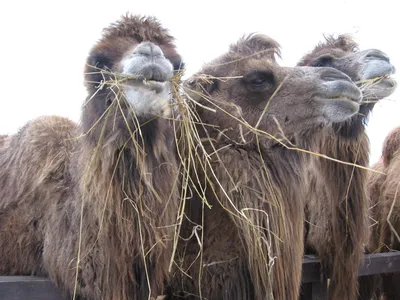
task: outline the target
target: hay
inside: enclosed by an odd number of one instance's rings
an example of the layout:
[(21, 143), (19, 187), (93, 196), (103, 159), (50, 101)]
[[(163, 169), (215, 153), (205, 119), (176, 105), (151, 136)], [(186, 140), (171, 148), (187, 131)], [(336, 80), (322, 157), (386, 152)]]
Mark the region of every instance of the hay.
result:
[[(281, 228), (286, 228), (290, 225), (290, 221), (270, 215), (265, 211), (252, 207), (237, 207), (229, 195), (233, 191), (226, 191), (212, 168), (211, 158), (216, 157), (220, 162), (216, 141), (210, 138), (201, 138), (198, 131), (198, 125), (203, 128), (212, 127), (216, 129), (214, 125), (203, 123), (196, 111), (196, 107), (200, 107), (213, 113), (222, 112), (227, 116), (235, 120), (240, 128), (242, 145), (248, 144), (243, 129), (246, 129), (246, 134), (252, 133), (256, 138), (261, 161), (264, 161), (260, 147), (260, 139), (270, 139), (289, 150), (301, 152), (309, 155), (313, 155), (339, 163), (382, 174), (381, 172), (350, 162), (341, 161), (325, 155), (296, 147), (285, 137), (283, 131), (280, 138), (258, 128), (261, 119), (268, 109), (268, 101), (259, 120), (255, 126), (250, 125), (242, 118), (240, 108), (230, 103), (220, 103), (211, 98), (201, 85), (194, 90), (182, 86), (182, 71), (178, 73), (170, 79), (172, 95), (171, 110), (171, 116), (167, 118), (173, 125), (180, 177), (175, 179), (176, 185), (180, 186), (180, 201), (175, 224), (169, 224), (174, 227), (173, 250), (169, 266), (170, 272), (174, 266), (188, 277), (188, 270), (181, 267), (180, 262), (175, 259), (180, 240), (184, 238), (181, 235), (182, 223), (185, 219), (185, 206), (195, 193), (202, 201), (202, 224), (195, 224), (191, 237), (195, 236), (200, 250), (196, 259), (200, 259), (198, 285), (201, 287), (201, 275), (205, 266), (202, 262), (202, 254), (204, 239), (203, 233), (205, 208), (212, 209), (205, 196), (207, 186), (212, 188), (213, 192), (222, 208), (237, 220), (236, 224), (242, 226), (246, 235), (254, 240), (254, 246), (251, 255), (260, 259), (259, 263), (266, 266), (267, 274), (260, 274), (260, 278), (268, 278), (266, 283), (271, 289), (273, 283), (270, 274), (276, 258), (276, 254), (272, 246), (272, 239), (281, 240), (269, 227), (270, 219)], [(150, 171), (144, 168), (144, 158), (147, 152), (140, 128), (145, 124), (140, 124), (132, 107), (130, 109), (132, 118), (130, 121), (120, 105), (125, 99), (122, 88), (127, 81), (136, 81), (149, 85), (153, 83), (143, 79), (98, 69), (103, 78), (102, 82), (97, 82), (97, 92), (106, 89), (115, 96), (115, 100), (91, 128), (79, 138), (87, 134), (99, 125), (100, 121), (104, 121), (100, 140), (85, 171), (85, 182), (91, 182), (92, 166), (97, 158), (97, 153), (103, 149), (102, 140), (107, 122), (114, 122), (113, 114), (121, 113), (124, 119), (131, 138), (125, 142), (125, 146), (130, 142), (134, 143), (137, 157), (142, 158), (136, 163), (146, 183), (145, 178)], [(274, 189), (267, 167), (263, 165), (258, 179), (267, 189), (270, 196), (280, 192)], [(76, 261), (76, 277), (74, 299), (78, 280), (79, 265), (81, 260), (87, 253), (82, 253), (80, 248), (83, 222), (81, 217), (79, 245)], [(146, 250), (143, 241), (141, 222), (139, 222), (139, 229), (142, 256), (146, 274), (148, 280), (146, 257), (153, 247)], [(200, 78), (205, 81), (210, 80), (234, 80), (243, 76), (215, 78), (205, 74)], [(363, 88), (380, 82), (383, 78), (378, 78), (373, 80), (360, 82)], [(214, 183), (228, 201), (229, 207), (218, 198)], [(135, 208), (140, 221), (143, 213), (143, 207), (134, 205), (134, 201), (129, 201)], [(99, 225), (99, 235), (102, 229), (108, 200), (107, 198), (104, 205), (102, 215), (102, 221)], [(279, 197), (272, 197), (271, 205), (279, 209)], [(224, 176), (230, 180), (233, 186), (237, 184), (226, 169)], [(264, 215), (267, 221), (265, 226), (260, 224), (259, 215)], [(199, 97), (205, 101), (206, 105), (200, 103), (194, 99), (193, 95)], [(165, 202), (153, 189), (155, 196), (161, 203)], [(242, 199), (244, 203), (250, 204), (251, 199)], [(220, 137), (225, 136), (224, 131), (220, 129)], [(278, 93), (283, 82), (271, 97)], [(202, 182), (200, 172), (206, 176)], [(268, 249), (267, 253), (263, 252), (264, 246)], [(155, 116), (155, 118), (166, 118), (163, 116)], [(91, 101), (96, 94), (87, 100)], [(201, 288), (198, 293), (201, 299)], [(208, 153), (207, 148), (212, 148)], [(200, 229), (202, 234), (197, 234)], [(131, 124), (136, 125), (132, 129)]]

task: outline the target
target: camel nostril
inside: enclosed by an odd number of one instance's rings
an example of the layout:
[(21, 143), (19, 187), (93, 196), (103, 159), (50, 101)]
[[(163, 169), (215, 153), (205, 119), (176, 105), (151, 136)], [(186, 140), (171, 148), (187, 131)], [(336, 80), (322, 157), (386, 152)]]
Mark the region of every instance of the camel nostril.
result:
[(332, 68), (320, 68), (323, 69), (321, 73), (321, 78), (326, 81), (336, 81), (338, 80), (351, 81), (350, 77), (340, 71), (337, 70)]
[(386, 54), (379, 50), (373, 49), (368, 51), (366, 56), (365, 57), (372, 60), (381, 60), (385, 61), (389, 63), (390, 61), (389, 57)]
[(147, 56), (164, 56), (162, 51), (160, 47), (156, 45), (151, 42), (143, 42), (140, 44), (134, 49), (133, 54), (135, 54)]

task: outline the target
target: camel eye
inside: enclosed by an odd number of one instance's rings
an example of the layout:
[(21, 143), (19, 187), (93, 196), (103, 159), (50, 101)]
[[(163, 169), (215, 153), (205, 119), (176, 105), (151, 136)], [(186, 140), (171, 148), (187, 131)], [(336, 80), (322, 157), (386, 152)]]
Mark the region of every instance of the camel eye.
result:
[(96, 54), (98, 55), (93, 55), (90, 57), (89, 58), (88, 64), (98, 70), (99, 69), (107, 69), (111, 67), (111, 63), (110, 58), (106, 56), (101, 54)]
[(312, 64), (313, 67), (331, 67), (333, 64), (334, 57), (330, 55), (325, 55), (318, 57)]
[(268, 86), (270, 86), (274, 84), (274, 75), (270, 72), (260, 71), (256, 71), (248, 74), (243, 77), (243, 79), (247, 86), (249, 90), (256, 92), (258, 91), (262, 91)]

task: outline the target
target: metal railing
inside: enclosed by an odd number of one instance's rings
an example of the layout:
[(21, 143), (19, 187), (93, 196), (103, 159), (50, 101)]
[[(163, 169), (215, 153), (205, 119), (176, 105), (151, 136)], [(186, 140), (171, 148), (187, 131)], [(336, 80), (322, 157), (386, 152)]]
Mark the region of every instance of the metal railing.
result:
[[(49, 279), (30, 276), (0, 276), (0, 300), (60, 300), (62, 296), (60, 292)], [(303, 261), (302, 291), (303, 295), (302, 299), (311, 300), (327, 300), (327, 279), (321, 273), (321, 267), (320, 260), (315, 256), (306, 255)], [(389, 253), (382, 253), (365, 255), (363, 267), (361, 266), (359, 276), (364, 276), (389, 273), (396, 273), (400, 272), (400, 252), (391, 252)]]

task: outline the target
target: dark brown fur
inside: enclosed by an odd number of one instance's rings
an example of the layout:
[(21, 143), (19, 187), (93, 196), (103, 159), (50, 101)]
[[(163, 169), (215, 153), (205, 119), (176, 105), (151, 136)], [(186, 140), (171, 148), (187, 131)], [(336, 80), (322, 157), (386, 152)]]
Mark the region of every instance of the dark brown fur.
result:
[[(400, 251), (400, 242), (398, 238), (400, 231), (400, 179), (399, 175), (400, 165), (400, 127), (396, 127), (386, 138), (383, 146), (382, 157), (378, 163), (373, 166), (373, 169), (379, 172), (369, 174), (368, 189), (370, 195), (371, 203), (370, 213), (373, 223), (370, 241), (368, 247), (373, 253), (381, 253), (395, 250)], [(375, 276), (367, 282), (372, 286), (376, 299), (380, 299), (382, 295), (384, 299), (400, 299), (400, 288), (399, 290), (400, 275), (396, 274), (386, 274), (379, 276)], [(394, 228), (390, 228), (389, 221)]]
[[(301, 145), (314, 143), (314, 133), (325, 123), (316, 121), (310, 106), (315, 104), (311, 97), (320, 82), (316, 78), (323, 75), (325, 70), (290, 68), (282, 68), (275, 62), (275, 55), (279, 54), (278, 44), (262, 34), (244, 38), (230, 47), (230, 51), (208, 64), (198, 73), (186, 82), (186, 88), (198, 91), (190, 93), (198, 103), (216, 109), (216, 114), (197, 106), (196, 110), (202, 123), (213, 125), (197, 126), (206, 152), (201, 152), (198, 159), (199, 163), (192, 173), (193, 178), (199, 177), (199, 183), (193, 191), (194, 196), (189, 200), (182, 232), (183, 245), (179, 248), (177, 262), (179, 268), (175, 273), (175, 279), (172, 285), (173, 298), (196, 299), (200, 296), (210, 300), (282, 299), (297, 300), (300, 286), (303, 243), (303, 211), (302, 200), (304, 196), (304, 156), (299, 152), (287, 149), (278, 142), (265, 134), (257, 135), (237, 120), (243, 120), (255, 126), (266, 104), (268, 108), (266, 115), (260, 120), (259, 129), (279, 138)], [(254, 72), (260, 72), (271, 80), (265, 88), (256, 92), (251, 90), (247, 81)], [(273, 99), (269, 100), (281, 83), (280, 89)], [(215, 77), (243, 77), (219, 80)], [(209, 97), (218, 108), (208, 102)], [(204, 201), (211, 204), (209, 209)]]
[[(331, 281), (329, 287), (329, 299), (335, 299), (352, 300), (357, 298), (358, 284), (358, 270), (361, 263), (368, 234), (367, 209), (368, 205), (366, 189), (367, 172), (359, 168), (316, 157), (311, 162), (309, 174), (309, 187), (306, 199), (306, 241), (306, 252), (317, 252), (321, 259), (324, 267), (331, 272)], [(337, 123), (322, 133), (317, 152), (341, 161), (367, 167), (369, 160), (369, 141), (365, 131), (366, 120), (376, 101), (372, 103), (365, 103), (360, 106), (359, 114), (342, 123)], [(326, 37), (325, 41), (316, 46), (314, 50), (305, 56), (297, 65), (318, 67), (323, 61), (324, 57), (344, 58), (349, 57), (349, 62), (338, 66), (333, 63), (325, 65), (339, 69), (355, 81), (359, 80), (359, 71), (362, 65), (356, 61), (358, 50), (357, 45), (349, 35), (341, 35), (336, 38), (332, 36)]]
[[(174, 134), (168, 120), (151, 116), (139, 118), (141, 136), (130, 112), (122, 100), (117, 102), (110, 88), (97, 89), (99, 82), (104, 79), (97, 68), (114, 71), (128, 49), (144, 41), (149, 40), (159, 45), (172, 63), (179, 65), (180, 58), (175, 49), (172, 36), (154, 19), (127, 15), (104, 31), (103, 37), (92, 49), (88, 58), (85, 77), (88, 97), (83, 108), (81, 124), (77, 125), (66, 119), (57, 117), (46, 117), (30, 122), (15, 135), (10, 137), (10, 144), (0, 150), (0, 257), (0, 274), (30, 274), (49, 275), (65, 293), (66, 299), (71, 299), (76, 284), (78, 298), (91, 300), (106, 299), (122, 300), (155, 297), (164, 294), (164, 283), (168, 277), (168, 267), (172, 252), (172, 244), (178, 204), (178, 196), (175, 183), (178, 175), (177, 163), (173, 150)], [(102, 115), (110, 105), (110, 113)]]

